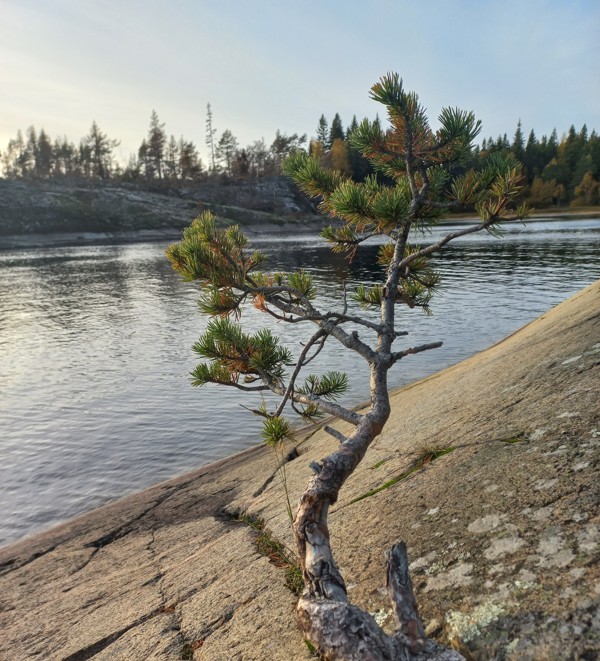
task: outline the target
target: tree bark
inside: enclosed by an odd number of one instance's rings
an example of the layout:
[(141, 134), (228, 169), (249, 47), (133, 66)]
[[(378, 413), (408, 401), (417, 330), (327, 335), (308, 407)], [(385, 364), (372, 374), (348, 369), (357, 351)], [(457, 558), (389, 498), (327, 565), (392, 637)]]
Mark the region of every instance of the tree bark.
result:
[(298, 618), (303, 633), (319, 652), (321, 656), (329, 661), (464, 661), (464, 657), (455, 650), (442, 646), (426, 638), (418, 613), (408, 569), (408, 562), (405, 543), (401, 542), (386, 553), (388, 592), (398, 625), (397, 631), (392, 636), (385, 633), (370, 614), (347, 602), (345, 595), (342, 600), (320, 596), (312, 596), (305, 591), (297, 605)]
[(386, 634), (371, 615), (348, 602), (346, 585), (333, 557), (331, 549), (327, 516), (330, 505), (336, 502), (341, 487), (360, 462), (372, 441), (380, 432), (389, 416), (390, 407), (384, 370), (373, 366), (371, 375), (373, 396), (371, 411), (361, 418), (353, 434), (343, 441), (338, 449), (314, 467), (319, 471), (310, 481), (300, 500), (293, 527), (305, 583), (305, 590), (297, 605), (298, 618), (303, 633), (324, 659), (332, 661), (406, 661), (430, 659), (437, 661), (459, 661), (464, 658), (456, 651), (441, 646), (426, 638), (418, 612), (408, 568), (406, 545), (402, 541), (386, 553), (387, 567), (387, 587), (398, 629), (393, 635)]

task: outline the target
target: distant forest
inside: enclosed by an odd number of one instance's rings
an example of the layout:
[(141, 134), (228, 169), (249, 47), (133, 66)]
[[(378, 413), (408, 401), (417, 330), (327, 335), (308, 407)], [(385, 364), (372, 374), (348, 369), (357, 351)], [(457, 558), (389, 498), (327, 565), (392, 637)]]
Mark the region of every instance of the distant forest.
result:
[[(192, 184), (212, 179), (223, 181), (251, 179), (280, 173), (281, 162), (287, 154), (302, 148), (316, 155), (329, 168), (340, 170), (359, 182), (373, 172), (371, 165), (351, 144), (349, 139), (357, 124), (356, 116), (345, 129), (337, 112), (331, 122), (323, 115), (319, 118), (314, 137), (308, 141), (306, 135), (276, 133), (269, 145), (262, 138), (243, 148), (231, 131), (226, 129), (218, 138), (209, 104), (207, 108), (205, 140), (210, 162), (203, 164), (194, 142), (167, 134), (156, 112), (152, 112), (147, 135), (125, 165), (115, 159), (115, 150), (120, 142), (104, 133), (94, 120), (88, 134), (75, 143), (63, 136), (53, 141), (43, 129), (38, 131), (32, 126), (9, 141), (7, 148), (0, 155), (3, 177), (10, 179), (66, 181), (101, 181), (128, 182), (142, 187), (165, 188)], [(594, 130), (589, 134), (585, 124), (578, 132), (573, 125), (559, 140), (556, 129), (549, 135), (538, 138), (532, 129), (526, 140), (519, 122), (511, 139), (506, 135), (485, 139), (473, 148), (470, 160), (461, 167), (464, 171), (481, 169), (488, 155), (495, 152), (510, 152), (524, 164), (527, 183), (520, 198), (536, 208), (600, 205), (600, 138)]]

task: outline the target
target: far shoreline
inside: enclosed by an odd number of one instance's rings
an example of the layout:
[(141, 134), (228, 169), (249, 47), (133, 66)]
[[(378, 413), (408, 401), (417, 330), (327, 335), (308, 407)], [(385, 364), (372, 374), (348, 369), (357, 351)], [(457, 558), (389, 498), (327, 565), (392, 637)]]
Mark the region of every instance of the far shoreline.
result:
[[(183, 228), (169, 227), (151, 229), (142, 229), (131, 231), (99, 232), (69, 232), (35, 233), (0, 236), (0, 251), (27, 249), (87, 246), (118, 245), (179, 240)], [(318, 234), (322, 224), (317, 222), (323, 218), (315, 214), (315, 222), (299, 221), (284, 222), (280, 225), (268, 224), (258, 224), (254, 226), (243, 225), (243, 229), (249, 237), (282, 236), (293, 234)], [(524, 223), (596, 219), (600, 217), (600, 209), (596, 208), (589, 209), (585, 208), (580, 210), (536, 210)], [(438, 224), (443, 225), (474, 223), (479, 219), (472, 215), (451, 215)]]

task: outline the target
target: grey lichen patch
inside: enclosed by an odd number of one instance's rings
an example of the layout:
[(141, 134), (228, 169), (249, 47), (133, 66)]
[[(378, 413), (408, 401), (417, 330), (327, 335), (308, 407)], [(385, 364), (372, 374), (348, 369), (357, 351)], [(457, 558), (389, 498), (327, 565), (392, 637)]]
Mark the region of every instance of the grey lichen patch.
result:
[(538, 547), (538, 551), (541, 555), (548, 556), (552, 555), (559, 551), (564, 545), (564, 541), (561, 534), (557, 534), (551, 535), (545, 537), (540, 540)]
[(575, 557), (574, 553), (566, 545), (561, 532), (546, 535), (540, 539), (537, 550), (539, 555), (538, 564), (544, 566), (565, 567), (571, 563)]
[(577, 463), (572, 466), (572, 470), (575, 472), (578, 472), (585, 469), (590, 466), (590, 462), (588, 461), (582, 461)]
[(588, 524), (578, 532), (576, 536), (578, 544), (579, 551), (585, 553), (594, 553), (600, 541), (600, 526), (593, 524)]
[(554, 506), (550, 504), (549, 506), (543, 507), (536, 510), (531, 513), (531, 517), (534, 521), (539, 522), (545, 522), (551, 517)]
[(517, 593), (522, 592), (526, 592), (541, 587), (537, 583), (530, 581), (526, 581), (518, 579), (514, 581), (514, 589)]
[(505, 537), (493, 540), (490, 546), (486, 550), (484, 554), (487, 559), (492, 560), (505, 555), (515, 553), (520, 548), (525, 545), (525, 541), (516, 535), (512, 537)]
[(434, 590), (441, 590), (450, 587), (456, 587), (468, 585), (474, 580), (470, 575), (473, 569), (473, 563), (461, 563), (446, 573), (440, 574), (429, 579), (424, 591), (427, 592)]
[(437, 555), (437, 551), (434, 550), (426, 555), (416, 559), (409, 565), (409, 569), (413, 571), (425, 568), (431, 564)]
[(537, 579), (537, 575), (529, 570), (524, 568), (519, 571), (520, 580), (525, 583), (534, 583)]
[(558, 478), (551, 479), (545, 480), (540, 480), (535, 484), (534, 488), (537, 490), (547, 490), (553, 488), (558, 482)]
[(547, 432), (547, 428), (536, 428), (529, 436), (529, 440), (533, 442), (540, 440), (546, 433)]
[(458, 611), (450, 611), (446, 618), (448, 630), (448, 635), (450, 639), (457, 639), (463, 642), (468, 642), (475, 639), (481, 635), (481, 629), (490, 625), (506, 612), (506, 608), (502, 605), (488, 600), (476, 608), (470, 613), (465, 613)]
[(486, 533), (498, 527), (501, 522), (501, 517), (496, 514), (492, 514), (476, 519), (470, 523), (467, 530), (472, 533)]

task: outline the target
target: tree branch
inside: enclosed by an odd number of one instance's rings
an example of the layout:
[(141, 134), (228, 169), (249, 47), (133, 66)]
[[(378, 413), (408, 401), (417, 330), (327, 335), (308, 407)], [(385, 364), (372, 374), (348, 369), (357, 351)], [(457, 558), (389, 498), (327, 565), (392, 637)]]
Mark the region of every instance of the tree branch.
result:
[(324, 412), (341, 419), (354, 425), (358, 425), (364, 416), (335, 403), (329, 402), (315, 395), (302, 395), (304, 394), (293, 392), (290, 397), (296, 402), (316, 405)]
[(372, 322), (360, 317), (344, 314), (346, 313), (331, 312), (323, 316), (324, 319), (337, 319), (339, 323), (344, 323), (348, 322), (363, 326), (372, 330), (378, 333), (383, 331), (383, 325)]
[(232, 382), (212, 381), (210, 382), (219, 385), (228, 386), (237, 388), (237, 389), (249, 392), (267, 391), (271, 389), (267, 385), (259, 386), (246, 386), (236, 383)]
[(519, 219), (518, 217), (502, 218), (494, 216), (489, 219), (478, 224), (449, 234), (438, 242), (409, 255), (400, 262), (400, 267), (404, 268), (417, 259), (421, 257), (426, 256), (438, 251), (448, 243), (457, 238), (481, 231), (500, 221), (513, 221)]
[(337, 430), (327, 425), (326, 424), (323, 428), (324, 431), (332, 436), (341, 443), (343, 443), (348, 440), (347, 437)]
[(441, 341), (440, 342), (428, 343), (399, 352), (395, 352), (391, 354), (391, 361), (390, 365), (392, 365), (403, 358), (409, 355), (412, 355), (440, 347), (444, 344)]
[(299, 356), (294, 370), (290, 378), (289, 383), (283, 396), (282, 400), (274, 414), (274, 416), (280, 416), (289, 398), (292, 394), (294, 389), (296, 379), (302, 368), (306, 363), (303, 362), (311, 347), (322, 338), (327, 336), (321, 328), (309, 339)]

